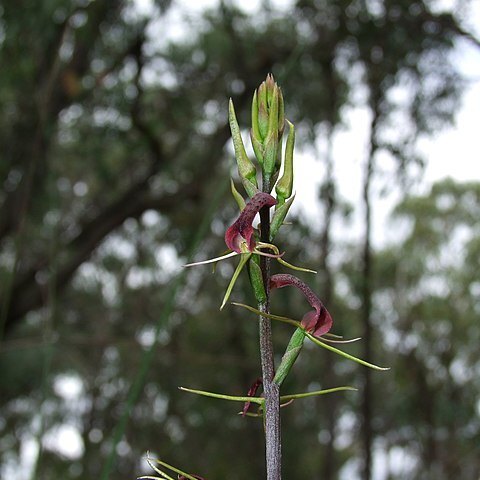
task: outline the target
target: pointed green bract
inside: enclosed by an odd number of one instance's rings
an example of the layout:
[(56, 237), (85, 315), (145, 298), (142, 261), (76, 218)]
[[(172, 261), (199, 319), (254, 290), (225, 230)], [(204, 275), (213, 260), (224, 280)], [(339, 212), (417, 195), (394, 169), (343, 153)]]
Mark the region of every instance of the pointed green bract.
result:
[(293, 178), (294, 174), (293, 169), (293, 155), (295, 140), (295, 132), (294, 125), (287, 120), (289, 127), (289, 133), (287, 139), (285, 150), (284, 165), (284, 170), (282, 176), (278, 181), (275, 187), (278, 205), (277, 209), (281, 207), (292, 194), (293, 188)]
[(295, 198), (295, 194), (286, 202), (275, 210), (273, 217), (271, 221), (270, 230), (270, 241), (273, 241), (279, 229), (283, 223), (293, 202)]
[(257, 255), (254, 255), (248, 265), (248, 269), (250, 278), (250, 282), (253, 289), (256, 300), (258, 303), (262, 303), (266, 301), (266, 294), (263, 281), (262, 272), (258, 260), (259, 260)]
[(231, 191), (234, 198), (241, 212), (245, 207), (246, 203), (244, 199), (241, 195), (237, 190), (233, 181), (233, 179), (231, 179)]
[(305, 336), (301, 328), (297, 328), (293, 334), (288, 344), (285, 352), (283, 356), (280, 364), (276, 372), (273, 380), (277, 385), (281, 386), (291, 369), (293, 365), (297, 359), (302, 348), (305, 340)]
[(242, 184), (249, 197), (252, 198), (258, 193), (261, 191), (256, 187), (253, 183), (246, 179), (242, 179)]
[(246, 186), (247, 192), (251, 197), (249, 190), (253, 192), (254, 189), (258, 190), (257, 178), (256, 177), (256, 169), (254, 165), (247, 155), (241, 135), (234, 108), (233, 102), (230, 98), (229, 105), (229, 121), (238, 169), (239, 174), (243, 184), (251, 184), (251, 186)]

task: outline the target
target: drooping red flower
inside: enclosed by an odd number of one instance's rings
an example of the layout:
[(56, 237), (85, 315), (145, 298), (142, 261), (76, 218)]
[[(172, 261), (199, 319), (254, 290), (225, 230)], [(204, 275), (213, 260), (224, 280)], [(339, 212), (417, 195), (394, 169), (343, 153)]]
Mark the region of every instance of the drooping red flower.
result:
[(257, 213), (265, 206), (271, 207), (277, 203), (274, 197), (267, 193), (261, 192), (253, 196), (253, 198), (248, 202), (238, 218), (227, 230), (225, 234), (225, 242), (229, 249), (237, 253), (245, 253), (241, 248), (242, 244), (246, 244), (248, 251), (252, 252), (255, 247), (255, 239), (253, 235), (254, 231), (252, 223)]
[(270, 289), (281, 288), (288, 286), (293, 286), (300, 289), (310, 304), (315, 310), (310, 311), (305, 314), (302, 319), (301, 322), (302, 327), (308, 332), (317, 337), (329, 332), (333, 323), (333, 319), (319, 298), (305, 283), (295, 276), (288, 274), (276, 274), (271, 277), (270, 282)]

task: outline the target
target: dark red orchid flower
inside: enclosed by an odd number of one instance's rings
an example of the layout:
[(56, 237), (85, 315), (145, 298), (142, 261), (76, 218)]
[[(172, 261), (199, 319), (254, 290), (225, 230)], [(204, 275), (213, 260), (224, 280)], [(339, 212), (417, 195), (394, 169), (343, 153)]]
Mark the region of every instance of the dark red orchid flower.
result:
[(295, 276), (288, 274), (276, 274), (271, 277), (270, 282), (270, 289), (281, 288), (288, 286), (293, 286), (300, 289), (310, 304), (315, 310), (310, 311), (305, 314), (301, 320), (301, 324), (304, 329), (316, 337), (323, 335), (329, 332), (333, 323), (333, 319), (319, 298), (305, 283)]
[(245, 244), (249, 252), (253, 251), (255, 247), (255, 239), (253, 235), (254, 230), (252, 224), (253, 220), (260, 209), (266, 206), (270, 207), (276, 204), (278, 202), (269, 193), (259, 192), (248, 202), (238, 218), (227, 230), (225, 234), (225, 241), (228, 248), (237, 253), (245, 253), (245, 250), (242, 251), (242, 244)]

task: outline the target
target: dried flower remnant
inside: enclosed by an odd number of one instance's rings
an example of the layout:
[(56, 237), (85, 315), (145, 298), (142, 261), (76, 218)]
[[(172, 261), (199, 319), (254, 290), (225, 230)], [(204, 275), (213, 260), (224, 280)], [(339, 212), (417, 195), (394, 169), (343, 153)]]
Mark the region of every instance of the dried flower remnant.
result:
[(315, 310), (306, 313), (301, 320), (301, 324), (303, 328), (317, 338), (329, 332), (333, 323), (333, 319), (319, 298), (305, 283), (295, 276), (288, 274), (276, 274), (271, 277), (270, 282), (270, 289), (281, 288), (288, 286), (293, 286), (300, 289), (310, 304)]
[[(249, 397), (254, 397), (256, 394), (260, 386), (263, 383), (262, 378), (257, 378), (250, 388), (249, 389), (247, 395)], [(248, 401), (244, 403), (244, 407), (242, 411), (242, 416), (246, 415), (250, 407), (251, 403), (252, 402)]]

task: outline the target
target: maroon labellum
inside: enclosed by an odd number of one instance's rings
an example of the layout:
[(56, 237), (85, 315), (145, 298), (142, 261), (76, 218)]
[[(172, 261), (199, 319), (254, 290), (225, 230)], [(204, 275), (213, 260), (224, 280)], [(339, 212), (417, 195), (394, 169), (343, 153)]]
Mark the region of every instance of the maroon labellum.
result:
[(254, 231), (252, 224), (257, 213), (265, 206), (270, 207), (276, 204), (278, 202), (269, 193), (259, 192), (248, 202), (238, 218), (227, 230), (225, 234), (225, 241), (228, 248), (237, 253), (245, 253), (241, 248), (241, 244), (246, 244), (248, 251), (252, 252), (255, 247), (255, 239), (253, 235)]
[(323, 335), (329, 332), (333, 323), (333, 319), (319, 298), (305, 283), (295, 276), (288, 274), (276, 274), (271, 277), (270, 282), (270, 289), (281, 288), (288, 286), (293, 286), (300, 289), (310, 304), (315, 310), (310, 311), (305, 314), (301, 320), (301, 324), (304, 329), (316, 337)]

